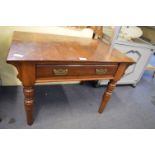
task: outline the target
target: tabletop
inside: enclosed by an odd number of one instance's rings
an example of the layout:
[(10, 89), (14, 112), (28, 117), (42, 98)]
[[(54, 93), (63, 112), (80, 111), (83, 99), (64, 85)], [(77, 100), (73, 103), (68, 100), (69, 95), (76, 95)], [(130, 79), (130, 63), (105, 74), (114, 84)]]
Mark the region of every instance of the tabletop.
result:
[(58, 35), (47, 34), (41, 33), (23, 32), (20, 32), (14, 31), (12, 39), (12, 43), (8, 54), (7, 61), (74, 61), (101, 62), (116, 62), (133, 63), (133, 60), (122, 53), (115, 49), (111, 49), (110, 45), (107, 44), (100, 40), (97, 40), (85, 38), (74, 37)]

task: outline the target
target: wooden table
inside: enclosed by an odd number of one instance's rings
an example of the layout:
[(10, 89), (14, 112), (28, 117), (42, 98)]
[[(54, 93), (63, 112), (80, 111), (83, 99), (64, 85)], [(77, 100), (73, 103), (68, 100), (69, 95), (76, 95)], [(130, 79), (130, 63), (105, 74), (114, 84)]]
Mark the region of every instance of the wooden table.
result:
[(24, 102), (26, 113), (27, 118), (27, 122), (30, 126), (33, 122), (33, 108), (34, 98), (33, 100), (34, 93), (34, 89), (33, 87), (35, 83), (53, 82), (66, 81), (76, 81), (80, 80), (82, 81), (93, 80), (106, 79), (110, 80), (106, 90), (103, 96), (101, 104), (98, 111), (102, 113), (106, 105), (109, 100), (116, 83), (123, 75), (128, 66), (134, 63), (134, 61), (118, 51), (114, 49), (110, 49), (109, 45), (106, 44), (100, 40), (87, 39), (83, 38), (74, 37), (62, 36), (47, 34), (34, 33), (24, 32), (14, 32), (11, 46), (8, 55), (7, 62), (17, 67), (18, 73), (18, 78), (22, 81), (24, 94), (25, 97)]

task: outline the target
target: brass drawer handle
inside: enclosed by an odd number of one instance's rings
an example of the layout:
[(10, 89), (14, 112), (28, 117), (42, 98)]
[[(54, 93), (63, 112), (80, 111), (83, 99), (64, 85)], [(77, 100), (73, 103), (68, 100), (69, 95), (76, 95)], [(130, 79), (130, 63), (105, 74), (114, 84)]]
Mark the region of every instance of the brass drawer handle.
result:
[(109, 71), (106, 69), (96, 69), (96, 74), (100, 75), (105, 74)]
[(69, 74), (68, 73), (68, 69), (53, 69), (53, 70), (54, 75), (58, 75), (61, 76)]

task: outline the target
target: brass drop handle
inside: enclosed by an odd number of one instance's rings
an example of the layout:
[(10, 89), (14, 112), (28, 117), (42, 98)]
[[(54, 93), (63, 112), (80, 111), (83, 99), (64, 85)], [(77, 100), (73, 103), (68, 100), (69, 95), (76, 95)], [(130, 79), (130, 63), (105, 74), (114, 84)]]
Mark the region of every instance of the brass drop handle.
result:
[(61, 76), (67, 75), (68, 73), (68, 69), (53, 69), (53, 71), (54, 75)]
[(105, 74), (109, 71), (106, 69), (96, 69), (96, 74), (100, 75)]

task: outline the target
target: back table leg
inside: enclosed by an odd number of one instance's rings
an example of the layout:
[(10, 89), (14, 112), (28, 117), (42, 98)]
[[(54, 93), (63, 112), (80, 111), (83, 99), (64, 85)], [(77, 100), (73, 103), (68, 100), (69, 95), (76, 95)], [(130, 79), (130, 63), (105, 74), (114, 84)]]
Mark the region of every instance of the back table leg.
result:
[(27, 123), (28, 125), (32, 125), (33, 123), (33, 102), (34, 102), (33, 98), (34, 94), (34, 90), (32, 86), (30, 87), (24, 87), (23, 89), (25, 98), (24, 101), (25, 108), (27, 119)]

